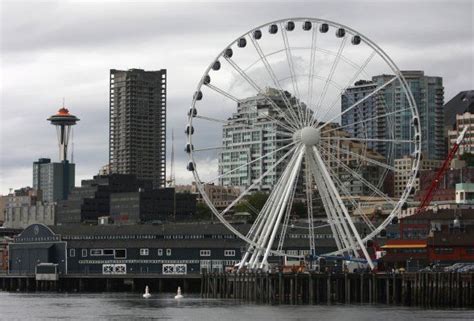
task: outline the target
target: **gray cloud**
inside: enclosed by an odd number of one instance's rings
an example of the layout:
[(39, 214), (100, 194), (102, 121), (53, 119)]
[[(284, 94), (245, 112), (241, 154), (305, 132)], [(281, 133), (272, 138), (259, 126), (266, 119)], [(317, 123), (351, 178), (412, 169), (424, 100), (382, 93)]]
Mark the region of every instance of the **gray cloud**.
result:
[[(295, 16), (315, 16), (335, 21), (352, 27), (369, 37), (387, 51), (401, 69), (420, 69), (431, 75), (444, 77), (447, 101), (459, 91), (474, 88), (473, 77), (474, 34), (473, 29), (473, 3), (468, 1), (396, 1), (362, 2), (358, 1), (304, 2), (257, 2), (198, 3), (106, 2), (3, 2), (0, 23), (1, 68), (0, 125), (0, 193), (6, 193), (9, 187), (31, 186), (31, 163), (38, 157), (58, 158), (54, 130), (45, 119), (57, 110), (64, 96), (70, 111), (82, 118), (75, 131), (75, 157), (79, 179), (92, 176), (108, 160), (108, 69), (115, 68), (168, 69), (168, 133), (175, 127), (176, 147), (176, 167), (178, 182), (191, 179), (184, 167), (186, 156), (181, 150), (186, 140), (182, 131), (186, 122), (186, 114), (196, 85), (205, 69), (219, 51), (239, 35), (254, 27), (272, 20)], [(204, 133), (210, 139), (217, 133)]]

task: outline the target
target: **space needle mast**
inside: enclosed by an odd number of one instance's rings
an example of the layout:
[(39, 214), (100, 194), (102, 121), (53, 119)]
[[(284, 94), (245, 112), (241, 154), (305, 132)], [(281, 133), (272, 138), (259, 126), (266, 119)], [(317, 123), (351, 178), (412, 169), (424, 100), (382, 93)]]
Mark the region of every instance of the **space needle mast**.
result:
[(59, 150), (59, 157), (61, 162), (67, 161), (67, 150), (70, 136), (72, 128), (80, 119), (73, 115), (69, 113), (69, 110), (63, 106), (63, 107), (59, 109), (57, 113), (49, 117), (47, 120), (51, 122), (52, 125), (56, 126)]

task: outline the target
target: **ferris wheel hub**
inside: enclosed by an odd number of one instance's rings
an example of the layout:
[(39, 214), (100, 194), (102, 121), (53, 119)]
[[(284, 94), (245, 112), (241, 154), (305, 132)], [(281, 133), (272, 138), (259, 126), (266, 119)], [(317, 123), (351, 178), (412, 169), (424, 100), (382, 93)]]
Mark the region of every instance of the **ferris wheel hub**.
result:
[(303, 143), (304, 145), (309, 146), (313, 146), (318, 144), (320, 140), (320, 130), (310, 126), (307, 126), (299, 130), (294, 133), (293, 138), (295, 141), (299, 141)]

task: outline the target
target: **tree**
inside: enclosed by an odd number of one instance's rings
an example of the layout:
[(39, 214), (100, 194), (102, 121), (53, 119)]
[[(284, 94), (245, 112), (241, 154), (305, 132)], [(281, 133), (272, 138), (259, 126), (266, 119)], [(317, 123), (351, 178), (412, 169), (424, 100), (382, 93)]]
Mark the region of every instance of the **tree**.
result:
[(195, 219), (198, 220), (210, 220), (214, 217), (212, 217), (213, 213), (212, 212), (206, 204), (200, 202), (196, 204), (196, 210)]
[(262, 192), (258, 191), (251, 194), (245, 197), (243, 201), (240, 201), (234, 208), (234, 213), (243, 212), (248, 212), (251, 216), (251, 222), (253, 222), (258, 214), (261, 210), (267, 201), (269, 196), (269, 194)]
[(465, 161), (468, 168), (469, 167), (474, 167), (474, 154), (470, 153), (464, 153), (461, 157), (461, 159)]

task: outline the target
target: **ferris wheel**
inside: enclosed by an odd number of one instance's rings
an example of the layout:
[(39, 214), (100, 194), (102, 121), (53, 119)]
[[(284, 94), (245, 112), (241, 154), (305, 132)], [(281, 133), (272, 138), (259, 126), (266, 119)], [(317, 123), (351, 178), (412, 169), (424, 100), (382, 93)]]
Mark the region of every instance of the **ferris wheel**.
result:
[[(413, 194), (421, 156), (421, 134), (419, 117), (411, 91), (402, 73), (386, 53), (364, 35), (344, 25), (316, 18), (292, 18), (270, 22), (250, 30), (235, 39), (212, 60), (198, 84), (188, 115), (186, 151), (189, 155), (188, 170), (192, 172), (203, 199), (216, 217), (234, 233), (249, 245), (238, 266), (253, 269), (267, 269), (269, 255), (301, 257), (301, 253), (285, 251), (289, 228), (300, 228), (307, 237), (307, 253), (314, 255), (341, 255), (364, 259), (373, 269), (374, 265), (367, 248), (370, 241), (380, 233), (399, 215), (409, 196)], [(244, 234), (228, 221), (244, 205), (256, 215), (250, 230)], [(224, 208), (206, 193), (206, 183), (236, 188), (237, 192), (228, 196)], [(318, 253), (318, 228), (329, 226), (337, 250), (328, 253)], [(258, 210), (247, 201), (255, 192), (265, 195), (266, 201)], [(395, 159), (408, 159), (407, 165), (395, 167)], [(403, 186), (394, 184), (394, 177), (404, 177)], [(295, 219), (297, 202), (304, 211)]]

